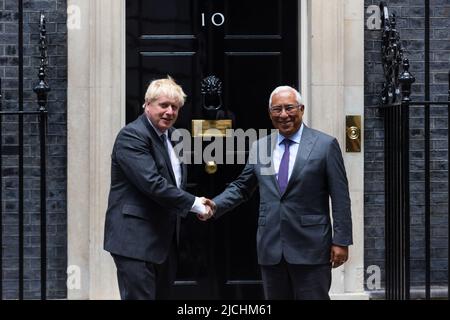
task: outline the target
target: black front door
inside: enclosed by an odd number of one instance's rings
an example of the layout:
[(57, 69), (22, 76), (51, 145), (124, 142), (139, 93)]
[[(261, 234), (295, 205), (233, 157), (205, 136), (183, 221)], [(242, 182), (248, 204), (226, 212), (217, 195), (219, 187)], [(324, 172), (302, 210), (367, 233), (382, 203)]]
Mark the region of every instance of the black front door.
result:
[[(141, 112), (146, 88), (152, 79), (171, 76), (180, 84), (189, 96), (181, 112), (176, 127), (191, 130), (191, 119), (213, 119), (218, 114), (205, 109), (201, 86), (202, 79), (213, 75), (222, 82), (222, 117), (232, 119), (233, 128), (250, 129), (268, 129), (272, 127), (267, 111), (269, 95), (276, 86), (285, 84), (298, 87), (298, 33), (298, 2), (293, 0), (263, 1), (247, 0), (126, 0), (126, 23), (127, 45), (126, 63), (127, 71), (126, 87), (127, 101), (126, 108), (127, 122), (134, 120)], [(183, 221), (180, 234), (179, 263), (174, 299), (263, 299), (262, 288), (256, 254), (256, 234), (259, 199), (257, 191), (251, 200), (216, 221), (201, 222), (193, 215)], [(188, 191), (199, 196), (213, 197), (222, 191), (242, 170), (243, 164), (219, 164), (215, 173), (206, 173), (204, 164), (191, 164), (188, 170)]]

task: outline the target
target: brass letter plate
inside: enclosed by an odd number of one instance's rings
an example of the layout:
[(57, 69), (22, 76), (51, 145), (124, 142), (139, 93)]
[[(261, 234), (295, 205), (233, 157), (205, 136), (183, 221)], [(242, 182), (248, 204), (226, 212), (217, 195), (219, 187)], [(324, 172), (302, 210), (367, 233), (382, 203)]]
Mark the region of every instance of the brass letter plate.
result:
[(361, 125), (361, 115), (350, 115), (346, 117), (346, 152), (361, 152), (361, 134), (362, 130)]
[[(192, 120), (192, 137), (227, 137), (227, 129), (232, 129), (232, 120)], [(228, 132), (229, 137), (230, 132)]]

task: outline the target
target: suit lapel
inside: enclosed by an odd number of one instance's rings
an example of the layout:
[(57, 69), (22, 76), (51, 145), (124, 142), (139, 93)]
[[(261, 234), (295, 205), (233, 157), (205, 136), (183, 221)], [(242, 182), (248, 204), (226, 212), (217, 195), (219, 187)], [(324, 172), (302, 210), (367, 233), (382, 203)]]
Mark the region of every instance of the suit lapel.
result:
[(289, 190), (293, 186), (295, 178), (299, 176), (307, 162), (314, 145), (317, 138), (313, 135), (311, 130), (305, 125), (304, 126), (303, 131), (298, 150), (292, 173), (285, 191), (286, 194)]
[[(159, 150), (159, 152), (154, 154), (156, 157), (158, 153), (162, 155), (166, 163), (167, 168), (169, 172), (173, 184), (176, 185), (176, 181), (172, 168), (172, 166), (168, 152), (161, 139), (156, 132), (149, 122), (149, 121), (145, 114), (141, 114), (141, 118), (148, 130), (150, 134), (150, 139), (152, 140), (152, 144), (155, 148)], [(170, 143), (169, 140), (168, 143)]]

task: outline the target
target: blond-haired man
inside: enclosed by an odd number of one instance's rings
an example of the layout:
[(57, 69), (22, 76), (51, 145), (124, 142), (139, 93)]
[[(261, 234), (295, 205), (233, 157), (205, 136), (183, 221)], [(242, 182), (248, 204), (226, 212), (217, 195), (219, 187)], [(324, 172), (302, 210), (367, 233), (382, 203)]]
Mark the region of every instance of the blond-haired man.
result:
[(121, 299), (145, 299), (152, 300), (169, 298), (170, 288), (174, 279), (176, 270), (176, 248), (179, 220), (191, 211), (198, 214), (203, 218), (207, 218), (213, 213), (202, 204), (202, 199), (183, 190), (186, 184), (186, 166), (177, 159), (169, 138), (174, 129), (172, 128), (185, 101), (186, 96), (182, 89), (171, 77), (151, 81), (145, 96), (144, 113), (135, 120), (124, 127), (117, 136), (112, 153), (111, 182), (105, 226), (104, 249), (112, 254), (116, 266)]

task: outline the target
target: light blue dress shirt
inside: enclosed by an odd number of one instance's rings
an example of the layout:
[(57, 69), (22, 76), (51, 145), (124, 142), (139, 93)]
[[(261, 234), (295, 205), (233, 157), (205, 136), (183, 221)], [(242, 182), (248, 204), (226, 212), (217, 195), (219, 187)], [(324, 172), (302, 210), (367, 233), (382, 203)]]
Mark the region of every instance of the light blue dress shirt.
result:
[[(302, 122), (300, 129), (293, 135), (289, 139), (294, 142), (291, 145), (289, 149), (290, 153), (289, 161), (288, 180), (289, 181), (291, 175), (293, 170), (301, 138), (303, 131), (304, 126)], [(278, 174), (281, 160), (285, 150), (285, 145), (280, 143), (286, 138), (282, 134), (278, 133), (277, 136), (277, 142), (273, 154), (273, 162), (275, 173), (278, 180)]]

